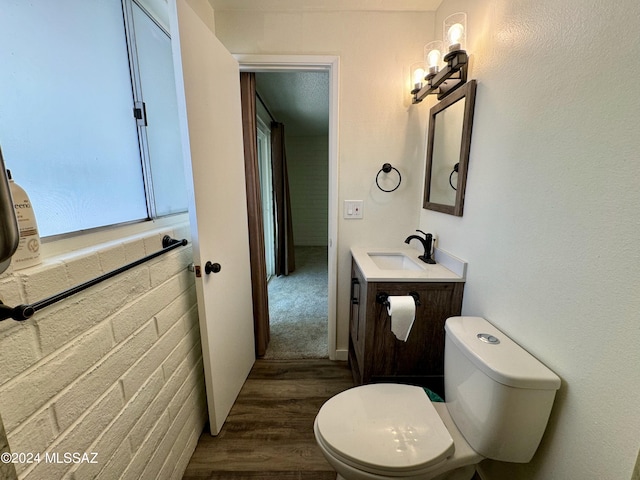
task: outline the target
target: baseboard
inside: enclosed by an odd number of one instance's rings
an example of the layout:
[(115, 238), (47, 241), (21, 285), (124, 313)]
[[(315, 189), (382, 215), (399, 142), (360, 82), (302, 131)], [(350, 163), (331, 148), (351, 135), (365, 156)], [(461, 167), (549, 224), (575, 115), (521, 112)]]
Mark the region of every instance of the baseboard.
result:
[(331, 359), (333, 360), (340, 361), (347, 361), (348, 359), (348, 350), (337, 349), (335, 352), (335, 357)]

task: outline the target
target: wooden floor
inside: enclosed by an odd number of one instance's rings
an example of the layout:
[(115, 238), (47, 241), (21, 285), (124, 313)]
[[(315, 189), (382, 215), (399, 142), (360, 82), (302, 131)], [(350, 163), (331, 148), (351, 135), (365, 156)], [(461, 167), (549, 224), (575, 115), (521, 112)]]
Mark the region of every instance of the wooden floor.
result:
[(207, 426), (187, 467), (183, 480), (221, 479), (250, 480), (264, 479), (297, 480), (335, 480), (337, 474), (325, 460), (316, 444), (313, 432), (313, 421), (321, 405), (332, 396), (353, 386), (350, 370), (345, 362), (334, 362), (327, 360), (257, 360), (220, 434), (216, 437), (211, 437)]

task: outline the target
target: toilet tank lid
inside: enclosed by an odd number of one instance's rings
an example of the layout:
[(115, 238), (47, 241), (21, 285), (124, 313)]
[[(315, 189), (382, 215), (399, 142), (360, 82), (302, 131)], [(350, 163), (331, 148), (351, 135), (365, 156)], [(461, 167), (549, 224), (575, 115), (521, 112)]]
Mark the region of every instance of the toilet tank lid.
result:
[(495, 381), (508, 386), (519, 388), (550, 390), (556, 390), (560, 388), (561, 380), (556, 374), (485, 319), (480, 317), (469, 317), (463, 316), (448, 318), (445, 325), (447, 336), (464, 354), (471, 361), (482, 371)]

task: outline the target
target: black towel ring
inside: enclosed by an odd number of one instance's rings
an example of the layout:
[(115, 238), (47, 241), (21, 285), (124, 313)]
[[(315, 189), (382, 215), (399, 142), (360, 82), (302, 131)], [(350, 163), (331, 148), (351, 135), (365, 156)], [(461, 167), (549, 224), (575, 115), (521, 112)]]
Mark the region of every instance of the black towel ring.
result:
[[(400, 172), (394, 167), (390, 163), (385, 163), (379, 171), (376, 176), (376, 184), (379, 189), (384, 192), (389, 193), (394, 191), (400, 186), (402, 178)], [(386, 190), (381, 187), (379, 183), (379, 176), (382, 172), (390, 174), (391, 170), (395, 170), (398, 175), (398, 184), (392, 189)]]
[(453, 174), (458, 172), (459, 170), (459, 163), (456, 163), (449, 177), (449, 183), (452, 189), (456, 190), (457, 192), (457, 188), (453, 185), (452, 178)]

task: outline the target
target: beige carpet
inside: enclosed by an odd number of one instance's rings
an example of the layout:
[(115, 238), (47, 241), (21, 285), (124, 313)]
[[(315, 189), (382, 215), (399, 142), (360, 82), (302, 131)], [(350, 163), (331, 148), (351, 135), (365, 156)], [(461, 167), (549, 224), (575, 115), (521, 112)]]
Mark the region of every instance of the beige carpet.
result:
[(328, 333), (327, 316), (328, 296), (327, 273), (327, 247), (295, 247), (296, 270), (288, 276), (273, 277), (268, 283), (271, 340), (264, 359), (285, 359), (328, 358), (327, 337)]

